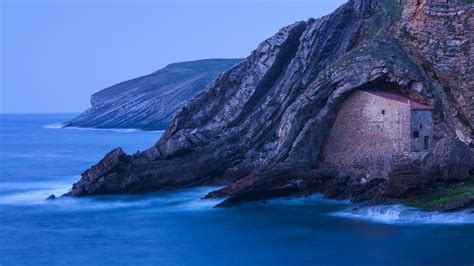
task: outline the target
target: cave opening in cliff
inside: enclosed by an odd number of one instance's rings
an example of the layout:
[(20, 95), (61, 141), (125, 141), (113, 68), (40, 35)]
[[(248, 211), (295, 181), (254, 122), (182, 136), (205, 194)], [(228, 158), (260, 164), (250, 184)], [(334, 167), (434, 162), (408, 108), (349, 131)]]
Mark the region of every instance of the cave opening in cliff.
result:
[(421, 154), (431, 150), (434, 125), (432, 115), (433, 107), (420, 102), (417, 97), (411, 96), (407, 89), (402, 88), (398, 84), (387, 82), (383, 80), (378, 80), (355, 89), (346, 96), (339, 104), (337, 111), (331, 119), (331, 127), (321, 150), (320, 163), (324, 166), (329, 167), (361, 169), (378, 176), (386, 176), (388, 167), (395, 156), (407, 156), (407, 154)]

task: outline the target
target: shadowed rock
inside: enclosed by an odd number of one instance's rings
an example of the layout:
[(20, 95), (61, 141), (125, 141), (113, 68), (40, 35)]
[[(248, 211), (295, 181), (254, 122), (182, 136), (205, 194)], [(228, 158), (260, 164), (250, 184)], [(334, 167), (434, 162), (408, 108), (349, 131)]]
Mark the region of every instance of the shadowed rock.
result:
[(45, 199), (47, 200), (55, 200), (56, 198), (57, 197), (53, 194), (52, 194)]

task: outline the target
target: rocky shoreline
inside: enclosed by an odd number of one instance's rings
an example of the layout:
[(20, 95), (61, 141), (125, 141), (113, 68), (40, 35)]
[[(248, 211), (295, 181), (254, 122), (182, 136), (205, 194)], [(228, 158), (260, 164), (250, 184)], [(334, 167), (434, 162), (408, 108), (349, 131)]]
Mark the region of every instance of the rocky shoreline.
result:
[[(443, 10), (443, 4), (435, 1), (393, 0), (382, 1), (368, 0), (351, 0), (326, 17), (299, 22), (281, 29), (276, 35), (264, 41), (247, 59), (222, 74), (181, 109), (156, 145), (145, 151), (127, 156), (120, 147), (110, 152), (99, 163), (83, 173), (81, 178), (67, 195), (72, 196), (155, 192), (206, 185), (221, 185), (225, 188), (209, 193), (206, 198), (227, 198), (220, 206), (278, 197), (299, 196), (322, 192), (327, 198), (340, 198), (377, 203), (403, 200), (437, 188), (464, 182), (474, 173), (473, 130), (474, 121), (472, 79), (474, 81), (472, 29), (474, 24), (473, 5), (460, 1), (455, 3), (458, 11), (454, 17), (451, 13), (431, 13), (432, 7)], [(385, 178), (369, 175), (356, 169), (331, 169), (322, 164), (321, 154), (336, 116), (343, 102), (356, 91), (375, 88), (390, 88), (434, 107), (433, 147), (426, 156), (414, 158), (402, 154), (394, 162)]]
[[(330, 168), (322, 168), (310, 170), (300, 170), (296, 171), (290, 166), (280, 166), (276, 168), (272, 168), (263, 173), (266, 178), (248, 177), (222, 189), (211, 192), (204, 197), (204, 199), (218, 199), (222, 197), (223, 201), (216, 207), (227, 207), (247, 202), (264, 201), (277, 198), (296, 197), (303, 197), (315, 194), (320, 194), (329, 199), (349, 200), (356, 203), (364, 203), (369, 205), (388, 204), (396, 204), (400, 203), (430, 211), (455, 211), (474, 208), (474, 186), (463, 195), (454, 200), (435, 206), (429, 206), (410, 203), (423, 195), (428, 195), (467, 183), (474, 183), (474, 176), (467, 181), (453, 180), (445, 182), (432, 176), (422, 175), (407, 175), (405, 170), (403, 175), (396, 176), (392, 175), (392, 179), (377, 178), (367, 179), (365, 172)], [(124, 153), (122, 149), (118, 148), (107, 154), (101, 161), (86, 172), (89, 177), (93, 180), (101, 177), (98, 181), (97, 186), (112, 185), (114, 176), (127, 169), (127, 164), (136, 159)], [(111, 187), (92, 195), (115, 194), (137, 194), (150, 193), (194, 186), (193, 184), (187, 185), (180, 185), (176, 187), (170, 187), (158, 190), (140, 188), (134, 191), (130, 190), (116, 193), (108, 193), (117, 189)], [(91, 195), (87, 193), (76, 195), (72, 194), (79, 189), (74, 184), (72, 191), (63, 196), (78, 196)], [(247, 182), (253, 186), (242, 193), (241, 188)], [(222, 185), (211, 181), (200, 185)], [(56, 199), (55, 195), (51, 195), (48, 199)], [(406, 169), (409, 165), (399, 166)], [(102, 178), (107, 175), (109, 179)]]

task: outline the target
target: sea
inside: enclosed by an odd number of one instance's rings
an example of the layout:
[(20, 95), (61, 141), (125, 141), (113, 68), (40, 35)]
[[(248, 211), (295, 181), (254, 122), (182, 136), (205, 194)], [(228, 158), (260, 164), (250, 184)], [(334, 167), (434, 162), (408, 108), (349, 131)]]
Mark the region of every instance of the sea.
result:
[(147, 132), (130, 129), (94, 129), (62, 128), (61, 124), (78, 114), (0, 114), (0, 265), (259, 265), (474, 265), (474, 213), (464, 212), (447, 213), (426, 212), (397, 205), (364, 207), (345, 201), (328, 200), (318, 195), (302, 198), (289, 198), (256, 203), (250, 203), (228, 208), (214, 208), (219, 201), (200, 199), (216, 187), (201, 187), (156, 194), (68, 198), (45, 200), (50, 194), (61, 195), (69, 191), (73, 183), (79, 180), (81, 173), (96, 163), (111, 149), (121, 147), (128, 153), (144, 150), (157, 142), (163, 132)]

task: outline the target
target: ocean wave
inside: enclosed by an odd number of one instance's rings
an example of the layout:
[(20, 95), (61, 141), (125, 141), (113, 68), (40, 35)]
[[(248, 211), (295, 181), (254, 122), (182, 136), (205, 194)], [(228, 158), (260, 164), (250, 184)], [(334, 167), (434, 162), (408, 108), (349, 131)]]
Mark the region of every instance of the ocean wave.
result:
[(109, 196), (85, 197), (77, 198), (71, 197), (59, 198), (55, 200), (46, 200), (47, 197), (52, 194), (59, 196), (70, 191), (71, 184), (78, 179), (72, 177), (67, 180), (56, 181), (22, 182), (6, 182), (0, 183), (0, 205), (10, 205), (37, 206), (39, 205), (57, 210), (78, 211), (97, 211), (109, 209), (132, 208), (149, 207), (153, 211), (186, 211), (207, 210), (211, 209), (221, 201), (203, 199), (201, 198), (211, 191), (220, 187), (201, 187), (170, 192), (159, 193), (144, 195), (131, 195)]
[(122, 133), (144, 132), (155, 133), (162, 133), (165, 131), (163, 130), (149, 131), (145, 131), (140, 129), (130, 128), (101, 128), (81, 127), (66, 127), (65, 124), (57, 123), (53, 123), (55, 124), (51, 124), (43, 126), (43, 128), (52, 129), (64, 129), (71, 130), (92, 131), (108, 131)]
[(16, 190), (20, 190), (43, 189), (56, 189), (62, 187), (66, 185), (71, 185), (73, 182), (78, 180), (80, 176), (69, 176), (60, 179), (62, 180), (47, 181), (27, 182), (0, 182), (0, 192), (5, 191)]
[(196, 187), (198, 188), (187, 189), (176, 192), (172, 192), (171, 200), (178, 202), (176, 207), (181, 210), (207, 210), (212, 209), (223, 200), (221, 199), (203, 199), (203, 197), (212, 191), (217, 190), (223, 187)]
[(65, 125), (60, 123), (54, 123), (52, 124), (44, 125), (43, 128), (52, 129), (60, 129), (64, 128)]
[(109, 131), (123, 133), (131, 133), (141, 131), (143, 130), (131, 128), (93, 128), (69, 127), (63, 127), (63, 129), (72, 130), (91, 131)]
[(61, 195), (69, 191), (73, 182), (79, 180), (75, 175), (61, 180), (49, 181), (27, 182), (0, 182), (0, 204), (5, 205), (34, 205), (47, 203), (45, 200), (50, 194)]
[(473, 211), (445, 212), (423, 211), (418, 209), (411, 208), (401, 205), (380, 205), (378, 206), (362, 207), (335, 212), (329, 215), (347, 218), (367, 221), (379, 223), (390, 224), (413, 225), (420, 224), (474, 224), (474, 215)]
[(116, 209), (133, 208), (138, 211), (161, 212), (200, 211), (210, 210), (221, 201), (214, 200), (202, 199), (208, 192), (217, 189), (213, 187), (200, 187), (196, 188), (145, 195), (134, 195), (106, 196), (77, 198), (71, 197), (58, 199), (50, 202), (55, 205), (61, 207), (65, 207), (69, 211), (99, 211), (111, 209)]
[(61, 187), (54, 188), (40, 189), (34, 189), (23, 191), (18, 192), (2, 193), (0, 195), (0, 205), (40, 205), (48, 203), (45, 199), (52, 194), (57, 195), (61, 195), (68, 192), (71, 187), (71, 183), (69, 185)]

